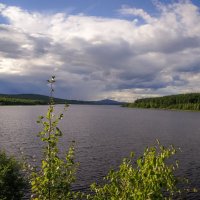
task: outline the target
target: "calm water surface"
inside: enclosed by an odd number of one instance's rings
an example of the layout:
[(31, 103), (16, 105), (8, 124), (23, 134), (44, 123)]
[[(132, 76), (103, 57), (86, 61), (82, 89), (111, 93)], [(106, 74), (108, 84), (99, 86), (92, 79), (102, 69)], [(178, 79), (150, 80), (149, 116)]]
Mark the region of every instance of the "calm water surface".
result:
[[(64, 135), (60, 144), (61, 149), (65, 151), (72, 140), (76, 140), (76, 160), (80, 163), (77, 182), (74, 186), (74, 189), (87, 191), (90, 184), (96, 181), (100, 183), (102, 179), (107, 173), (111, 166), (115, 168), (119, 165), (123, 157), (127, 157), (132, 150), (139, 156), (146, 146), (154, 144), (156, 138), (160, 140), (163, 145), (173, 144), (177, 147), (181, 147), (182, 151), (177, 156), (180, 162), (179, 176), (180, 175), (190, 179), (191, 185), (200, 188), (200, 112), (167, 111), (159, 110), (132, 109), (115, 106), (100, 106), (78, 105), (72, 105), (65, 114), (64, 118), (60, 125)], [(28, 155), (35, 155), (39, 158), (41, 154), (41, 143), (36, 136), (40, 129), (36, 123), (37, 117), (43, 114), (47, 111), (47, 106), (0, 106), (0, 149), (4, 149), (10, 153), (19, 156), (19, 148), (23, 146), (24, 152)], [(200, 194), (189, 194), (186, 199), (200, 199)], [(62, 111), (63, 106), (56, 106), (57, 112)]]

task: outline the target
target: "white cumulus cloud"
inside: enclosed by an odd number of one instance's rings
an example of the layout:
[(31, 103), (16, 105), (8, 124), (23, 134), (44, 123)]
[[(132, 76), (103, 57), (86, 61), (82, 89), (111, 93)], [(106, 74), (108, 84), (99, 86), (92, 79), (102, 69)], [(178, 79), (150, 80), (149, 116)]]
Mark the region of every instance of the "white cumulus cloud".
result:
[[(199, 8), (189, 1), (179, 1), (181, 2), (166, 5), (157, 3), (159, 15), (153, 16), (144, 10), (126, 6), (118, 10), (121, 15), (129, 15), (133, 17), (132, 20), (108, 18), (91, 16), (87, 16), (83, 14), (75, 15), (70, 15), (63, 13), (46, 14), (37, 12), (33, 12), (17, 7), (0, 4), (0, 15), (6, 19), (7, 24), (0, 24), (0, 84), (4, 86), (0, 93), (6, 92), (7, 93), (18, 92), (23, 93), (45, 93), (46, 90), (44, 81), (54, 73), (58, 78), (57, 89), (57, 96), (66, 98), (87, 99), (91, 99), (112, 98), (118, 100), (131, 101), (137, 98), (151, 95), (155, 96), (190, 91), (199, 91), (198, 86), (200, 75), (200, 17)], [(139, 17), (145, 20), (141, 23), (137, 23), (135, 17)]]

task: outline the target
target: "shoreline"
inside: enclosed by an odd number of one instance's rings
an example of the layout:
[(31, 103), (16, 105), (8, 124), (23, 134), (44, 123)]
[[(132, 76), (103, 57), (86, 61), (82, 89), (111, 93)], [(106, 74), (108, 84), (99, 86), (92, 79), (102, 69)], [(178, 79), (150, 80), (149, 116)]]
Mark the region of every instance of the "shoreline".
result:
[(178, 109), (172, 108), (174, 109), (166, 108), (150, 108), (136, 107), (123, 106), (121, 107), (128, 108), (134, 108), (138, 109), (153, 110), (158, 110), (173, 111), (177, 111), (192, 112), (200, 112), (200, 110), (192, 110)]

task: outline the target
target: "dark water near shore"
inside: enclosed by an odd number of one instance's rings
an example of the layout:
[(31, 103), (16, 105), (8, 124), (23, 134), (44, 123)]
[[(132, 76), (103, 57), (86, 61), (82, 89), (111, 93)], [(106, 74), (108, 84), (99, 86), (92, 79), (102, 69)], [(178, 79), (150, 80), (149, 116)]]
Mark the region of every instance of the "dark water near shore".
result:
[[(173, 144), (177, 147), (179, 147), (183, 150), (177, 156), (180, 162), (179, 175), (189, 178), (191, 185), (200, 188), (200, 112), (167, 111), (159, 110), (132, 109), (115, 106), (100, 106), (72, 105), (65, 114), (60, 126), (64, 134), (60, 143), (60, 146), (63, 151), (68, 148), (70, 141), (76, 140), (76, 160), (80, 163), (77, 182), (73, 188), (79, 190), (87, 191), (90, 184), (96, 181), (100, 183), (103, 177), (107, 174), (108, 170), (112, 167), (116, 168), (120, 163), (123, 157), (127, 157), (132, 150), (138, 155), (143, 152), (144, 148), (154, 144), (157, 137), (163, 145)], [(0, 106), (0, 149), (4, 149), (10, 153), (20, 157), (19, 148), (23, 146), (24, 152), (28, 155), (36, 155), (40, 158), (41, 143), (36, 136), (40, 129), (36, 123), (37, 117), (45, 113), (48, 106)], [(200, 192), (195, 194), (189, 194), (186, 199), (200, 199)], [(63, 106), (55, 106), (58, 111), (62, 110)]]

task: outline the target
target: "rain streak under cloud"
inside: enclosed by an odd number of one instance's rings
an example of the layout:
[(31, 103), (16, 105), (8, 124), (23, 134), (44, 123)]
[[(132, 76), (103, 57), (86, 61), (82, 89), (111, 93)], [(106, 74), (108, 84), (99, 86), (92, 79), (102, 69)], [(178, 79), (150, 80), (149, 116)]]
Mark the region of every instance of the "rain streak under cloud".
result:
[(0, 93), (32, 93), (47, 94), (48, 90), (45, 81), (50, 75), (56, 75), (57, 79), (56, 92), (56, 96), (71, 99), (93, 100), (107, 98), (124, 101), (132, 101), (137, 98), (151, 96), (155, 96), (189, 92), (200, 92), (200, 14), (199, 7), (190, 1), (179, 1), (171, 4), (162, 4), (158, 2), (154, 3), (157, 10), (156, 15), (151, 15), (144, 10), (128, 6), (121, 6), (117, 11), (119, 17), (115, 18), (88, 16), (83, 13), (77, 14), (60, 13), (34, 12), (18, 7), (0, 4), (0, 17), (6, 21), (0, 24)]

